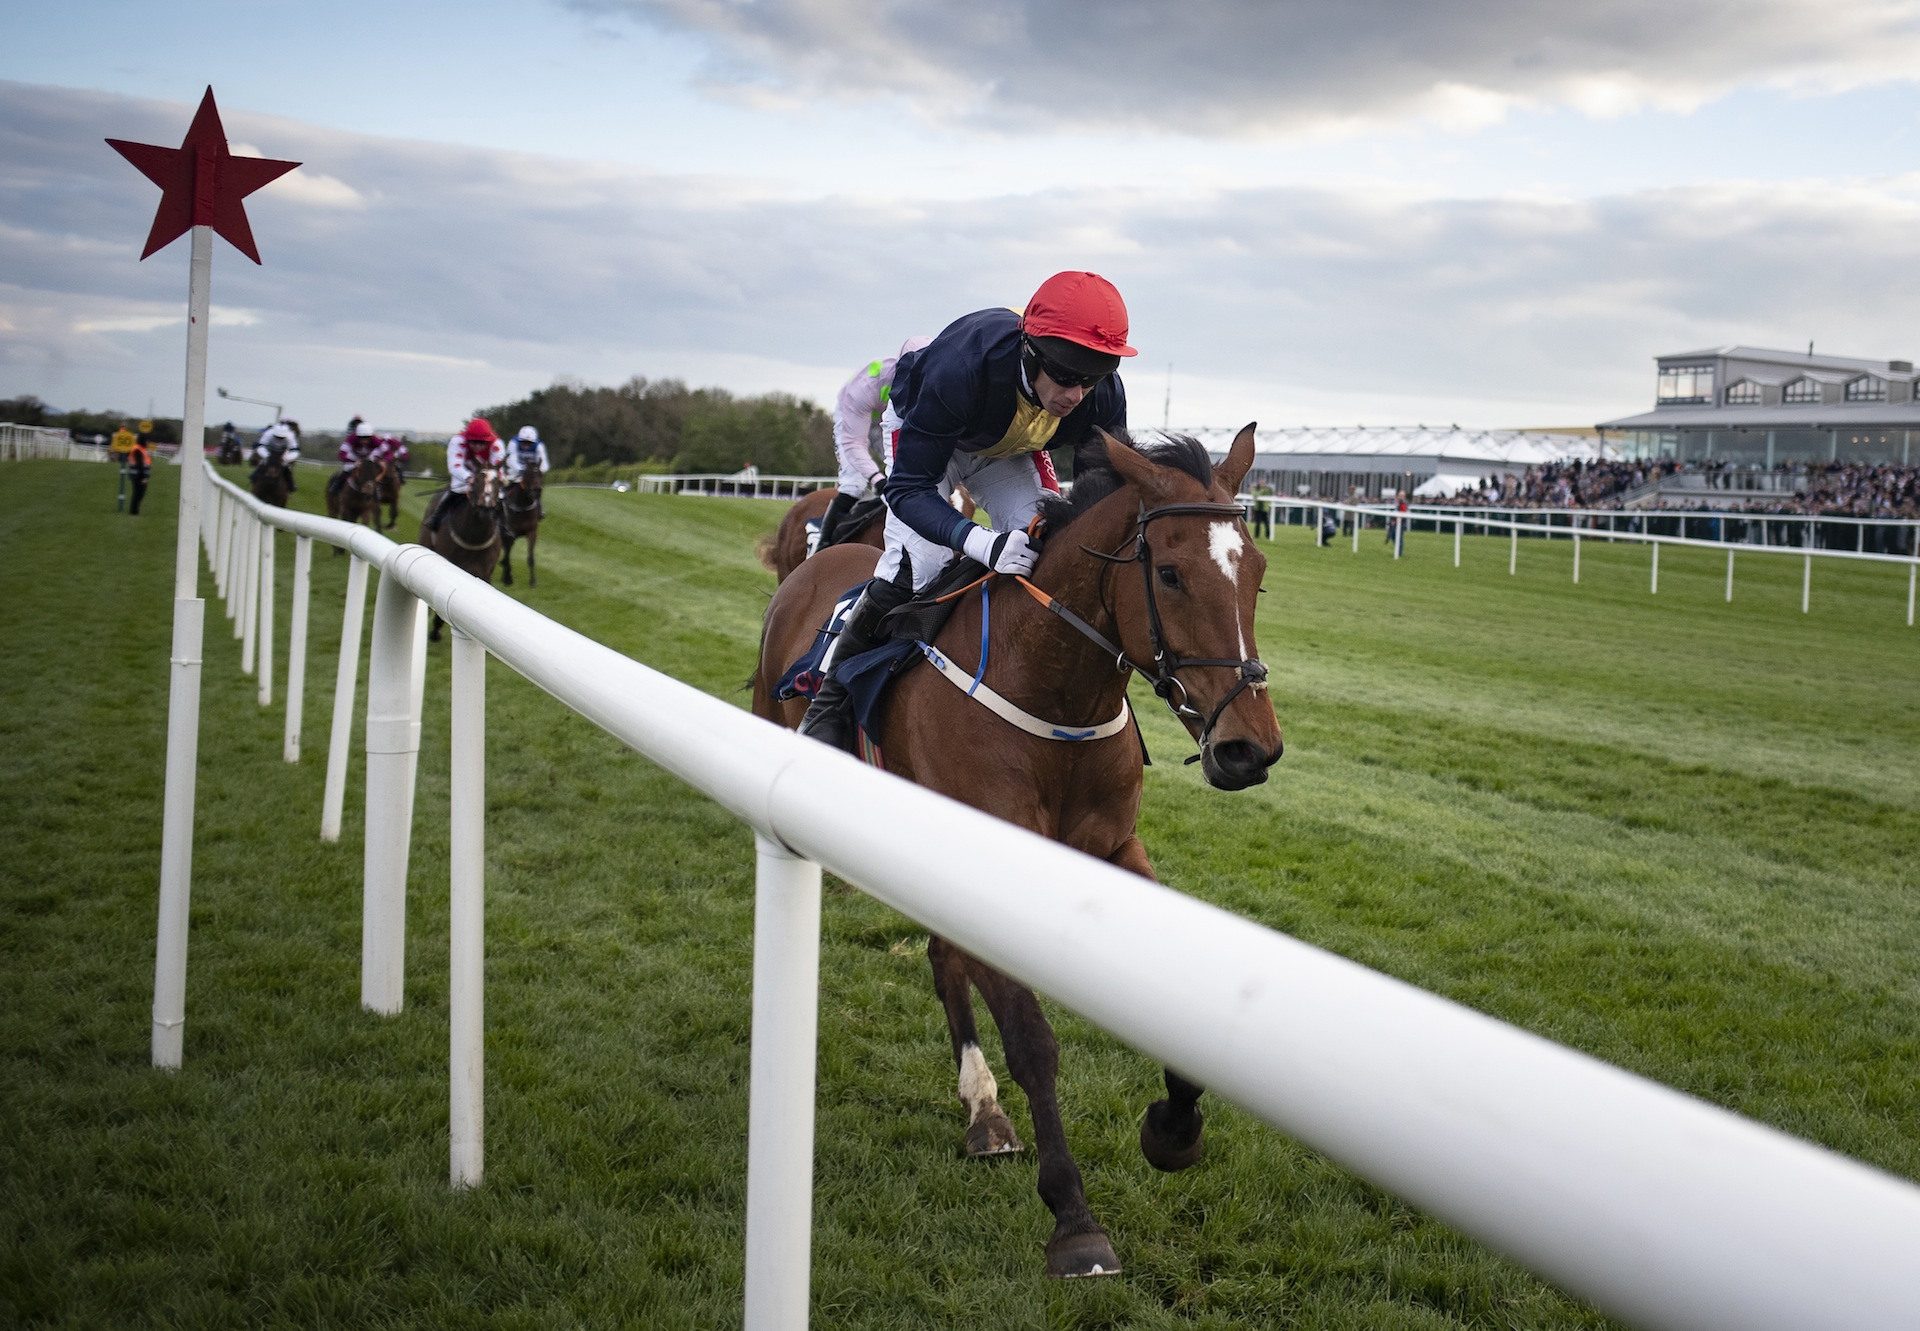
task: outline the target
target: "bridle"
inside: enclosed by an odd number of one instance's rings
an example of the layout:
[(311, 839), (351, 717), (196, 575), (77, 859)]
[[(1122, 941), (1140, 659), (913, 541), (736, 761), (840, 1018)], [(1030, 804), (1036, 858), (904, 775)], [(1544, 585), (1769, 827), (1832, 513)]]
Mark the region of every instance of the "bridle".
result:
[[(1118, 621), (1107, 599), (1106, 575), (1112, 566), (1136, 563), (1141, 567), (1153, 657), (1152, 669), (1135, 661), (1083, 618), (1023, 578), (1019, 582), (1045, 606), (1113, 658), (1118, 671), (1134, 670), (1151, 683), (1153, 690), (1183, 722), (1201, 722), (1198, 743), (1203, 751), (1210, 741), (1211, 732), (1229, 705), (1245, 690), (1265, 691), (1268, 669), (1258, 658), (1206, 658), (1182, 656), (1168, 645), (1155, 593), (1148, 524), (1157, 518), (1192, 515), (1242, 517), (1242, 507), (1229, 503), (1198, 502), (1171, 504), (1148, 508), (1142, 503), (1129, 544), (1109, 553), (1081, 545), (1082, 551), (1105, 562), (1100, 581), (1099, 601), (1109, 620)], [(1236, 670), (1236, 683), (1205, 718), (1188, 702), (1188, 691), (1178, 677), (1181, 670), (1196, 667), (1218, 667)], [(1190, 763), (1199, 759), (1197, 754), (1185, 760)]]

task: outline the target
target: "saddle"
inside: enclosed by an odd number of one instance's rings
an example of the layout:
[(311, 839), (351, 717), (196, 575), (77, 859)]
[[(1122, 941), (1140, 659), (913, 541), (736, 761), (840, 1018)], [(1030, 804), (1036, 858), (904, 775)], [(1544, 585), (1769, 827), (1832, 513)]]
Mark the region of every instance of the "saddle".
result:
[[(985, 566), (963, 556), (956, 558), (926, 589), (882, 618), (876, 646), (864, 653), (835, 663), (831, 672), (848, 690), (856, 723), (863, 734), (870, 731), (870, 721), (893, 681), (912, 666), (926, 659), (919, 646), (933, 641), (958, 605), (959, 598), (942, 599), (987, 575)], [(806, 652), (788, 668), (773, 692), (777, 699), (815, 698), (826, 677), (819, 666), (839, 632), (842, 621), (865, 587), (861, 582), (842, 594)]]
[(823, 528), (819, 534), (817, 549), (823, 549), (853, 538), (855, 534), (863, 531), (873, 518), (884, 511), (885, 503), (883, 496), (875, 494), (856, 501), (829, 530)]

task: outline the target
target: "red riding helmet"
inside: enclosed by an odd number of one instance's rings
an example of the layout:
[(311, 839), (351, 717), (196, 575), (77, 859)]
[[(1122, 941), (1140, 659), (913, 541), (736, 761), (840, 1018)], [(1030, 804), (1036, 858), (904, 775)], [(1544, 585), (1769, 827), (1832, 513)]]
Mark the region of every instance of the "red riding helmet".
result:
[(462, 430), (462, 437), (469, 442), (497, 442), (497, 436), (487, 419), (480, 417), (473, 417)]
[(1129, 357), (1138, 354), (1127, 342), (1129, 331), (1128, 313), (1120, 294), (1108, 280), (1091, 272), (1068, 271), (1057, 274), (1044, 281), (1024, 307), (1023, 330), (1029, 337), (1060, 339), (1106, 356)]

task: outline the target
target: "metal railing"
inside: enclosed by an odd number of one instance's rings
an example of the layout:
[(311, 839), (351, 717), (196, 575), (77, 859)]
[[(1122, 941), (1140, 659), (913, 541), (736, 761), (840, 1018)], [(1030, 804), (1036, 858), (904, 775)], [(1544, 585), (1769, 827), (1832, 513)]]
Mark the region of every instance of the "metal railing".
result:
[(793, 499), (809, 491), (838, 484), (838, 476), (771, 475), (752, 473), (661, 474), (639, 474), (633, 485), (639, 492), (781, 499)]
[[(1913, 1236), (1920, 1233), (1920, 1188), (1534, 1036), (903, 782), (680, 683), (550, 620), (417, 545), (397, 545), (371, 530), (263, 505), (216, 477), (200, 533), (263, 706), (272, 698), (276, 532), (296, 537), (287, 673), (285, 757), (298, 760), (313, 542), (351, 552), (321, 829), (338, 838), (368, 568), (379, 569), (367, 689), (362, 1005), (384, 1015), (403, 1008), (407, 868), (425, 683), (427, 605), (452, 626), (450, 1175), (456, 1188), (482, 1180), (485, 660), (489, 654), (727, 809), (754, 834), (757, 866), (746, 1207), (745, 1325), (804, 1327), (808, 1314), (821, 866), (1226, 1098), (1622, 1318), (1641, 1326), (1746, 1330), (1920, 1326), (1920, 1283), (1911, 1278)], [(154, 1018), (178, 1031), (185, 1013), (168, 1007), (185, 972), (184, 918), (174, 958), (163, 913)], [(923, 837), (876, 835), (875, 829), (931, 827), (969, 854), (927, 854)]]
[(0, 423), (0, 461), (41, 460), (76, 461), (108, 461), (110, 456), (107, 447), (76, 442), (66, 430), (49, 427)]
[[(1501, 530), (1509, 535), (1509, 575), (1517, 574), (1520, 536), (1572, 541), (1572, 582), (1580, 582), (1582, 540), (1639, 543), (1650, 547), (1650, 594), (1658, 594), (1661, 547), (1671, 546), (1722, 551), (1726, 554), (1725, 601), (1733, 600), (1736, 553), (1803, 557), (1801, 611), (1809, 614), (1814, 560), (1861, 561), (1898, 566), (1907, 569), (1906, 626), (1915, 626), (1917, 598), (1920, 594), (1920, 555), (1820, 549), (1796, 545), (1746, 544), (1599, 526), (1582, 526), (1577, 519), (1561, 526), (1551, 519), (1567, 511), (1505, 510), (1465, 508), (1449, 512), (1426, 508), (1398, 512), (1393, 506), (1340, 504), (1330, 501), (1268, 497), (1260, 501), (1288, 513), (1299, 512), (1312, 523), (1317, 513), (1339, 513), (1340, 540), (1350, 536), (1354, 553), (1358, 551), (1361, 531), (1376, 522), (1384, 533), (1396, 522), (1405, 528), (1394, 543), (1394, 560), (1404, 556), (1405, 534), (1425, 522), (1436, 532), (1452, 528), (1454, 567), (1460, 567), (1462, 535), (1470, 528), (1485, 536)], [(1600, 509), (1591, 516), (1630, 520), (1637, 516)], [(1526, 514), (1533, 522), (1500, 514)]]

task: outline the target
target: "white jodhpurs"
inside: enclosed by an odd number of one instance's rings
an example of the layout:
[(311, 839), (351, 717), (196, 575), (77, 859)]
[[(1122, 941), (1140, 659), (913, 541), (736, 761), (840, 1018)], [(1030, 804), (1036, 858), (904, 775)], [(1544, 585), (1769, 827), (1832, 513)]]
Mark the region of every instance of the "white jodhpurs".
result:
[[(938, 487), (942, 496), (952, 502), (956, 485), (964, 485), (979, 507), (985, 509), (995, 530), (1024, 529), (1048, 491), (1042, 481), (1036, 453), (990, 459), (955, 452)], [(913, 587), (918, 592), (935, 579), (957, 555), (951, 547), (927, 541), (889, 510), (884, 529), (885, 548), (874, 575), (890, 581), (897, 577), (903, 554), (911, 561)], [(887, 434), (890, 441), (897, 426), (890, 421)]]

